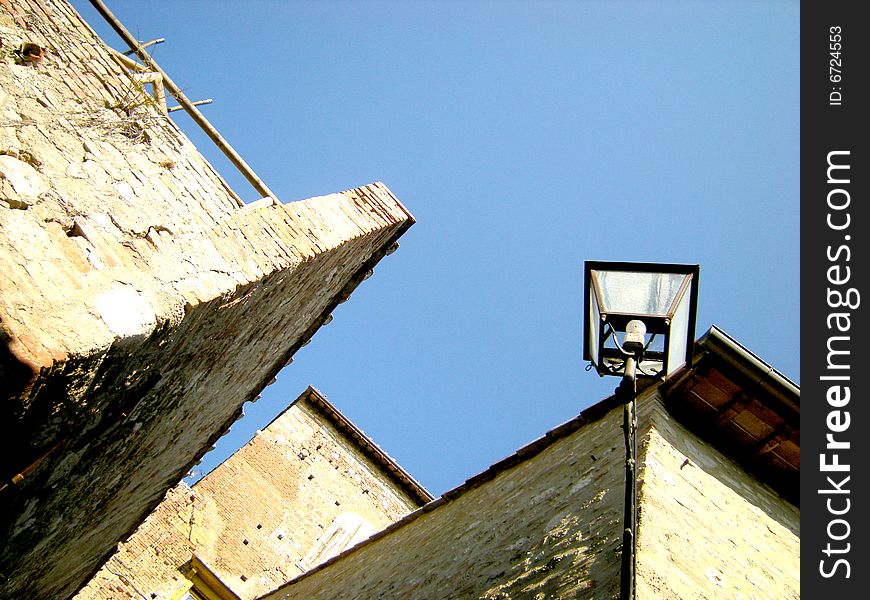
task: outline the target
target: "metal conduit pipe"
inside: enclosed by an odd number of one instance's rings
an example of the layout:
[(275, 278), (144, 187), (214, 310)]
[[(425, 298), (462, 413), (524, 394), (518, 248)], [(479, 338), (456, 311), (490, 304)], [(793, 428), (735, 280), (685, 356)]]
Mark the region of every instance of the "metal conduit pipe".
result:
[(171, 79), (150, 56), (143, 47), (118, 20), (109, 10), (101, 0), (90, 0), (91, 4), (112, 27), (136, 55), (151, 69), (159, 74), (163, 79), (163, 85), (178, 102), (181, 106), (201, 128), (255, 189), (259, 193), (264, 197), (271, 197), (276, 203), (280, 202), (277, 197), (256, 174), (251, 168), (217, 131)]
[(639, 360), (642, 349), (633, 356), (627, 357), (624, 375), (616, 391), (623, 403), (623, 428), (625, 447), (625, 481), (620, 589), (620, 600), (636, 600), (636, 551), (637, 529), (637, 450), (636, 433), (637, 425), (636, 402), (637, 395), (636, 376), (636, 365)]

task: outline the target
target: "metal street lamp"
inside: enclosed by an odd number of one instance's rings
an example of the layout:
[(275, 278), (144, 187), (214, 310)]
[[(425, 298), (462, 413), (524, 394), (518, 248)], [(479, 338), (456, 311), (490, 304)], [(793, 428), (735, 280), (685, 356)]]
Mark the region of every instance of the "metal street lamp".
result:
[(626, 451), (625, 469), (626, 473), (621, 588), (621, 600), (635, 600), (635, 555), (637, 518), (636, 431), (636, 377), (664, 378), (685, 363), (691, 365), (697, 308), (699, 265), (586, 261), (585, 266), (586, 315), (584, 331), (584, 356), (601, 376), (610, 375), (623, 377), (616, 393), (623, 398), (624, 411), (623, 426)]
[(600, 375), (624, 375), (630, 357), (636, 358), (637, 375), (643, 377), (665, 377), (683, 364), (691, 364), (697, 304), (699, 265), (586, 261), (585, 266), (585, 294), (587, 302), (587, 315), (585, 326), (584, 359), (590, 361)]

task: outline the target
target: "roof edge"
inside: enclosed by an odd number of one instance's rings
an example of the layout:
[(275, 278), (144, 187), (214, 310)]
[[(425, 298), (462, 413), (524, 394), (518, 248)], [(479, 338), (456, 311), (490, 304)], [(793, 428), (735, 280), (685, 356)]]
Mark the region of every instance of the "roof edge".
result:
[(696, 343), (696, 349), (713, 355), (722, 361), (774, 399), (795, 418), (799, 419), (800, 409), (800, 388), (787, 377), (714, 324)]
[(309, 385), (303, 393), (292, 403), (291, 407), (300, 402), (307, 402), (314, 406), (327, 420), (348, 436), (357, 446), (366, 455), (393, 477), (408, 494), (421, 505), (428, 504), (436, 498), (427, 490), (367, 435), (351, 421), (316, 388)]

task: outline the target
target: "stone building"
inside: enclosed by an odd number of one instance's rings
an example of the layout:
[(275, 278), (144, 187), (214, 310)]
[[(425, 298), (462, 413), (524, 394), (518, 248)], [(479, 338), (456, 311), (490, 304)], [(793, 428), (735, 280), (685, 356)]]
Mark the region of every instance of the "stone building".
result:
[(5, 598), (65, 598), (75, 593), (159, 502), (242, 413), (243, 403), (251, 402), (395, 244), (414, 219), (382, 183), (285, 205), (270, 196), (245, 206), (168, 117), (160, 93), (160, 77), (108, 48), (65, 0), (0, 0), (0, 403), (0, 591)]
[[(432, 496), (350, 422), (316, 390), (310, 387), (287, 409), (230, 458), (190, 488), (183, 481), (169, 492), (164, 500), (79, 594), (76, 600), (145, 596), (176, 599), (184, 593), (204, 594), (203, 587), (218, 588), (244, 599), (257, 598), (366, 538), (433, 500)], [(197, 571), (211, 573), (215, 578), (211, 585), (197, 577)]]
[[(697, 343), (695, 364), (644, 390), (639, 398), (639, 512), (636, 589), (637, 599), (767, 598), (774, 600), (800, 597), (799, 578), (799, 390), (795, 385), (723, 332), (714, 328)], [(268, 595), (263, 599), (480, 598), (484, 599), (619, 598), (623, 502), (624, 455), (621, 406), (613, 396), (583, 411), (580, 415), (347, 552), (310, 571)]]
[[(619, 598), (625, 468), (620, 398), (607, 398), (434, 501), (314, 390), (309, 388), (292, 407), (241, 450), (192, 489), (180, 484), (85, 588), (76, 600), (144, 597), (176, 599), (188, 589), (206, 600), (261, 597), (265, 600), (405, 598)], [(636, 587), (638, 598), (799, 598), (799, 388), (726, 334), (715, 327), (697, 343), (694, 365), (644, 389), (639, 398), (639, 516)], [(299, 419), (332, 431), (330, 446)], [(342, 444), (341, 457), (356, 451), (354, 467), (329, 449)], [(359, 449), (379, 469), (360, 469)], [(210, 575), (210, 584), (190, 574), (197, 569)], [(275, 541), (279, 531), (288, 541)]]
[[(246, 206), (165, 115), (160, 76), (109, 50), (64, 0), (0, 0), (0, 438), (4, 444), (0, 466), (0, 597), (46, 599), (73, 597), (171, 599), (200, 596), (207, 598), (612, 598), (619, 597), (624, 461), (619, 400), (607, 398), (433, 502), (415, 482), (312, 389), (229, 461), (191, 489), (179, 481), (296, 353), (391, 249), (414, 219), (383, 183), (287, 204), (270, 195)], [(799, 389), (717, 328), (698, 341), (695, 363), (644, 389), (639, 400), (640, 465), (637, 594), (639, 598), (795, 598), (799, 596)]]

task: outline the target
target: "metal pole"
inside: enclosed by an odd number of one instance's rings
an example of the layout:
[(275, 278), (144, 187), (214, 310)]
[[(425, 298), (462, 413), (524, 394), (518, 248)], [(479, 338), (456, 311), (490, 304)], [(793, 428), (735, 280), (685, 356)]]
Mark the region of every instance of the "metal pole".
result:
[(142, 47), (137, 39), (133, 37), (109, 10), (101, 0), (89, 0), (94, 7), (112, 27), (136, 55), (151, 69), (161, 75), (165, 87), (199, 126), (236, 167), (254, 188), (259, 193), (264, 197), (271, 197), (276, 203), (280, 202), (275, 195), (210, 123), (163, 70), (159, 66)]
[(625, 462), (625, 489), (621, 577), (621, 600), (635, 600), (635, 594), (637, 504), (636, 443), (636, 378), (637, 356), (631, 356), (626, 359), (624, 375), (617, 392), (622, 396), (624, 408), (623, 425), (626, 455)]

